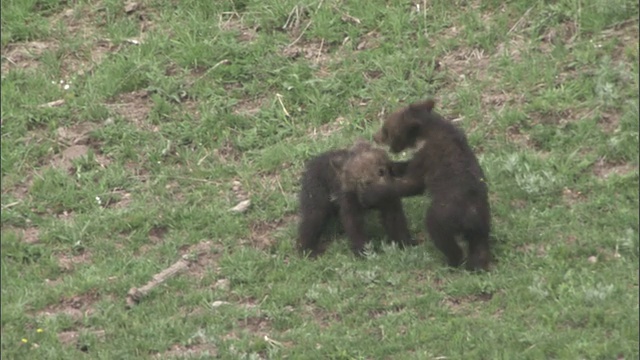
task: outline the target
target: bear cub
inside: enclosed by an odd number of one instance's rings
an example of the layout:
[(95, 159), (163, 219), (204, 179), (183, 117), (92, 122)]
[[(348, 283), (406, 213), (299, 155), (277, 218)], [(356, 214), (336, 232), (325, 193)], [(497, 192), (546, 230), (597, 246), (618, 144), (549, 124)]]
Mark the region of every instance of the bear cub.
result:
[(431, 198), (431, 203), (426, 213), (425, 224), (428, 235), (435, 245), (447, 258), (449, 266), (458, 267), (464, 262), (463, 249), (456, 243), (456, 237), (461, 236), (468, 245), (468, 255), (466, 265), (469, 270), (488, 270), (490, 259), (489, 235), (491, 228), (490, 206), (488, 199), (488, 189), (483, 171), (464, 134), (461, 130), (434, 111), (435, 100), (430, 99), (425, 101), (411, 104), (390, 114), (374, 137), (375, 143), (387, 145), (394, 154), (409, 148), (418, 148), (409, 161), (404, 164), (406, 168), (402, 177), (391, 183), (374, 185), (365, 192), (363, 199), (364, 205), (382, 202), (386, 199), (418, 195), (427, 192)]
[(374, 147), (370, 142), (359, 141), (349, 149), (334, 150), (323, 153), (311, 159), (306, 163), (302, 177), (299, 198), (301, 217), (298, 230), (298, 247), (300, 251), (309, 252), (312, 258), (322, 253), (320, 237), (328, 221), (334, 217), (338, 217), (350, 241), (351, 250), (358, 256), (362, 255), (367, 239), (364, 228), (366, 212), (374, 209), (379, 211), (381, 223), (389, 239), (403, 246), (416, 244), (409, 234), (408, 225), (400, 197), (389, 196), (382, 201), (375, 201), (363, 206), (362, 195), (366, 189), (375, 184), (393, 184), (394, 178), (403, 168), (402, 163), (396, 168), (383, 149)]

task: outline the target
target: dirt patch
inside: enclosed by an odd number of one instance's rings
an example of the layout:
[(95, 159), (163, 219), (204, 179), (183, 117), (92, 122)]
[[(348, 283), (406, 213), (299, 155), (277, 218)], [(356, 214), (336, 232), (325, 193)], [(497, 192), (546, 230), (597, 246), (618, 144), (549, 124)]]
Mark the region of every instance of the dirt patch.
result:
[(57, 218), (63, 221), (69, 221), (73, 218), (74, 214), (72, 211), (62, 210), (61, 212), (55, 213), (56, 218)]
[(619, 259), (623, 256), (619, 253), (619, 246), (617, 245), (613, 248), (602, 248), (600, 246), (597, 250), (597, 254), (596, 258), (599, 260), (608, 261), (614, 261)]
[(404, 305), (394, 305), (392, 306), (383, 308), (373, 309), (369, 310), (368, 312), (370, 317), (375, 319), (386, 316), (386, 315), (391, 314), (398, 313), (403, 311), (405, 307)]
[(200, 103), (197, 101), (189, 97), (182, 99), (183, 101), (181, 105), (182, 109), (188, 114), (192, 116), (194, 120), (199, 120), (201, 115), (199, 108)]
[(237, 202), (243, 201), (248, 199), (249, 198), (249, 194), (245, 191), (243, 186), (241, 182), (238, 180), (233, 180), (232, 183), (232, 187), (231, 189), (234, 196), (234, 200)]
[(329, 44), (325, 43), (324, 39), (317, 40), (316, 38), (312, 40), (301, 40), (295, 43), (288, 44), (282, 51), (282, 54), (286, 57), (293, 59), (303, 58), (310, 61), (315, 64), (321, 64), (326, 63), (332, 58), (329, 54)]
[(70, 297), (63, 297), (59, 303), (48, 307), (36, 314), (38, 316), (49, 317), (63, 315), (70, 317), (75, 322), (80, 322), (86, 317), (90, 316), (94, 313), (93, 304), (99, 299), (99, 295), (97, 291), (93, 290), (83, 294)]
[(521, 147), (536, 148), (535, 144), (528, 133), (521, 131), (519, 126), (515, 125), (511, 125), (506, 130), (506, 136), (508, 141)]
[(528, 202), (526, 200), (522, 199), (515, 199), (510, 202), (510, 206), (516, 209), (520, 210), (525, 208), (528, 206)]
[(487, 71), (489, 67), (490, 59), (489, 55), (485, 54), (485, 50), (465, 47), (460, 47), (445, 54), (439, 61), (441, 69), (450, 73), (453, 79), (483, 80), (487, 78)]
[(218, 279), (213, 286), (214, 289), (222, 291), (228, 291), (230, 288), (230, 282), (228, 279), (224, 278), (220, 279)]
[(24, 229), (22, 231), (22, 241), (25, 243), (30, 244), (34, 244), (39, 242), (39, 229), (32, 227), (28, 227), (30, 228)]
[(380, 33), (374, 30), (364, 35), (359, 39), (355, 49), (358, 51), (373, 49), (377, 48), (382, 41)]
[(516, 251), (527, 254), (532, 254), (538, 257), (545, 257), (547, 253), (547, 245), (542, 243), (527, 243), (520, 245), (516, 246)]
[(129, 121), (142, 130), (150, 130), (157, 132), (158, 128), (153, 128), (147, 121), (148, 115), (153, 106), (153, 103), (146, 90), (138, 90), (132, 92), (121, 94), (115, 97), (113, 101), (107, 105), (110, 109)]
[(275, 240), (273, 233), (278, 230), (283, 228), (295, 219), (296, 215), (289, 215), (280, 219), (271, 221), (254, 221), (249, 227), (251, 232), (248, 240), (249, 245), (262, 250), (266, 250), (272, 248), (275, 244)]
[(385, 74), (381, 71), (379, 70), (368, 70), (364, 72), (363, 71), (363, 76), (367, 82), (370, 82), (376, 79), (382, 78), (381, 77)]
[(637, 54), (638, 44), (640, 36), (639, 26), (637, 18), (622, 22), (611, 28), (603, 31), (599, 35), (595, 37), (594, 41), (597, 47), (599, 40), (617, 39), (617, 44), (611, 55), (613, 60), (620, 63), (628, 63), (630, 60), (626, 52), (629, 51), (635, 51), (636, 56)]
[(229, 162), (235, 162), (241, 159), (241, 152), (236, 149), (231, 141), (225, 140), (218, 148), (214, 149), (213, 153), (219, 161), (225, 164)]
[[(416, 296), (423, 296), (423, 286), (428, 286), (436, 290), (442, 290), (447, 283), (445, 279), (441, 277), (431, 274), (421, 270), (422, 271), (411, 271), (411, 278), (413, 278), (415, 284), (424, 284), (416, 287)], [(421, 243), (425, 242), (424, 236), (422, 233), (416, 236), (420, 240), (419, 242)]]
[(3, 210), (7, 209), (11, 207), (19, 204), (19, 201), (23, 201), (28, 195), (30, 189), (33, 184), (33, 175), (29, 174), (20, 182), (12, 186), (7, 185), (6, 179), (3, 179), (2, 190), (2, 194), (9, 194), (13, 196), (18, 201), (11, 204), (4, 204)]
[(600, 158), (592, 167), (592, 171), (595, 176), (602, 179), (606, 179), (613, 175), (622, 176), (634, 171), (639, 170), (637, 166), (629, 164), (630, 163), (611, 162), (604, 158)]
[(506, 105), (510, 105), (510, 107), (517, 104), (524, 104), (526, 101), (523, 94), (508, 93), (502, 89), (498, 88), (487, 87), (482, 93), (481, 100), (482, 108), (489, 109), (498, 109), (499, 113)]
[(460, 27), (455, 26), (451, 26), (449, 27), (444, 29), (439, 32), (436, 37), (442, 41), (444, 41), (458, 38), (460, 36), (462, 28)]
[(170, 349), (163, 353), (156, 354), (155, 357), (163, 359), (182, 358), (189, 358), (193, 357), (198, 358), (205, 356), (209, 356), (214, 357), (218, 355), (218, 351), (215, 345), (211, 344), (196, 344), (192, 345), (173, 345)]
[(135, 251), (135, 255), (139, 257), (143, 256), (162, 242), (162, 240), (163, 236), (158, 236), (158, 233), (155, 232), (153, 228), (148, 232), (148, 243), (142, 245)]
[(154, 226), (149, 230), (148, 235), (149, 241), (154, 244), (158, 244), (162, 242), (162, 240), (168, 231), (168, 228), (164, 226)]
[(439, 277), (433, 277), (431, 280), (432, 286), (435, 288), (433, 289), (442, 290), (445, 284), (445, 280)]
[(76, 266), (84, 264), (90, 263), (92, 257), (91, 253), (85, 250), (78, 254), (72, 255), (68, 254), (64, 254), (58, 257), (58, 265), (60, 269), (64, 272), (72, 272)]
[[(64, 59), (61, 67), (63, 76), (85, 75), (92, 72), (96, 65), (100, 63), (108, 54), (119, 51), (122, 45), (114, 45), (109, 38), (99, 38), (100, 34), (98, 28), (106, 25), (104, 16), (100, 13), (104, 10), (98, 2), (98, 5), (75, 6), (73, 9), (67, 9), (51, 17), (50, 21), (53, 28), (66, 28), (68, 34), (75, 38), (79, 38), (85, 41), (82, 51), (78, 52), (70, 52), (58, 55)], [(145, 17), (141, 15), (137, 18), (140, 20), (140, 32), (149, 27)]]
[(4, 74), (11, 70), (18, 69), (30, 69), (34, 70), (38, 68), (39, 64), (39, 57), (47, 51), (54, 51), (58, 49), (58, 44), (50, 41), (32, 41), (32, 42), (8, 44), (2, 52), (2, 56), (6, 59), (2, 63), (1, 73)]
[(258, 173), (259, 179), (258, 183), (261, 187), (263, 191), (270, 193), (280, 193), (283, 197), (296, 196), (296, 194), (292, 192), (286, 192), (283, 187), (281, 183), (281, 176), (282, 172), (292, 167), (292, 164), (289, 162), (285, 162), (280, 164), (277, 170), (272, 170)]
[(333, 121), (322, 125), (318, 127), (313, 127), (309, 133), (309, 137), (314, 140), (323, 137), (328, 137), (332, 135), (341, 131), (345, 123), (345, 118), (339, 117)]
[[(209, 242), (204, 243), (206, 244), (200, 245), (207, 249), (190, 267), (188, 271), (189, 275), (198, 279), (203, 279), (208, 271), (212, 269), (217, 273), (219, 273), (221, 269), (218, 265), (219, 259), (222, 255), (224, 251), (223, 247), (219, 244), (212, 244)], [(220, 286), (225, 287), (224, 282), (219, 283), (221, 284), (215, 283)]]
[[(232, 92), (241, 90), (243, 87), (243, 85), (241, 83), (237, 82), (228, 82), (223, 84), (223, 88), (228, 92)], [(201, 73), (199, 74), (195, 74), (193, 75), (197, 77), (203, 74), (201, 74)], [(194, 71), (195, 73), (195, 68)]]
[(167, 191), (169, 196), (174, 202), (179, 203), (184, 201), (185, 197), (184, 192), (188, 192), (188, 187), (183, 185), (182, 185), (176, 181), (170, 181), (166, 186), (165, 184), (165, 188)]
[(333, 74), (329, 67), (325, 64), (320, 64), (315, 71), (314, 74), (315, 77), (320, 79), (329, 77), (329, 76), (333, 75)]
[(491, 293), (486, 293), (482, 292), (484, 293), (475, 294), (459, 297), (447, 297), (441, 302), (447, 307), (454, 313), (469, 313), (469, 306), (473, 306), (478, 303), (482, 303), (490, 301), (494, 295)]
[(306, 7), (297, 5), (291, 11), (282, 29), (288, 32), (292, 41), (282, 49), (282, 55), (291, 59), (303, 58), (310, 61), (315, 64), (320, 65), (326, 63), (331, 59), (328, 53), (330, 45), (323, 39), (306, 39), (304, 35), (308, 28), (313, 25), (313, 21), (309, 19), (310, 13)]
[(39, 229), (34, 227), (30, 227), (23, 229), (11, 226), (3, 226), (3, 230), (10, 232), (12, 232), (18, 236), (21, 240), (23, 242), (27, 244), (35, 244), (39, 242)]
[(514, 35), (506, 42), (502, 42), (497, 45), (496, 55), (504, 56), (509, 58), (516, 63), (521, 61), (522, 57), (522, 53), (527, 47), (529, 45), (523, 36), (518, 35)]
[(321, 328), (325, 329), (330, 327), (342, 321), (341, 315), (335, 312), (328, 311), (324, 309), (319, 308), (308, 305), (305, 305), (304, 309), (304, 313), (311, 314), (314, 320)]
[(592, 110), (557, 109), (542, 111), (535, 111), (530, 114), (530, 117), (533, 123), (538, 124), (560, 126), (573, 122), (584, 119), (591, 115)]
[(584, 201), (586, 197), (582, 192), (573, 190), (566, 187), (563, 190), (563, 201), (566, 205), (571, 206), (577, 203)]
[(264, 105), (268, 102), (266, 97), (258, 97), (256, 98), (249, 98), (241, 99), (238, 103), (233, 106), (232, 112), (237, 115), (246, 116), (251, 117), (249, 116), (254, 116), (259, 113)]
[(126, 170), (132, 174), (132, 176), (136, 177), (141, 183), (145, 183), (148, 180), (149, 176), (149, 171), (146, 169), (140, 164), (132, 162), (127, 162), (124, 166)]
[(50, 17), (53, 28), (57, 28), (61, 25), (67, 29), (69, 34), (74, 37), (80, 37), (90, 42), (83, 46), (83, 51), (78, 52), (74, 51), (64, 52), (64, 46), (54, 41), (44, 40), (10, 44), (4, 49), (3, 54), (6, 60), (2, 64), (2, 74), (14, 69), (37, 69), (40, 64), (39, 58), (47, 51), (59, 52), (56, 56), (62, 60), (61, 73), (62, 77), (71, 77), (75, 75), (82, 75), (91, 71), (96, 64), (100, 63), (107, 53), (117, 51), (119, 47), (115, 46), (108, 39), (88, 40), (95, 37), (95, 24), (99, 22), (95, 20), (95, 16), (90, 11), (68, 9)]
[(597, 123), (603, 131), (607, 133), (612, 134), (619, 128), (619, 123), (621, 114), (617, 113), (609, 113), (605, 112), (601, 113)]
[(365, 99), (358, 97), (353, 97), (355, 98), (350, 98), (348, 101), (351, 107), (353, 108), (360, 107), (367, 107), (370, 101), (369, 99)]
[(76, 344), (78, 340), (80, 335), (79, 332), (75, 331), (66, 331), (58, 334), (57, 336), (60, 343), (67, 346), (74, 344)]
[(52, 161), (52, 165), (57, 168), (62, 169), (69, 170), (73, 169), (72, 161), (83, 157), (88, 155), (90, 148), (85, 145), (72, 145), (64, 150)]
[(250, 316), (244, 319), (238, 320), (237, 326), (250, 333), (259, 335), (261, 337), (268, 335), (271, 330), (271, 323), (269, 319), (265, 316)]
[[(67, 148), (55, 156), (51, 162), (51, 165), (56, 168), (65, 170), (72, 174), (77, 170), (73, 165), (73, 161), (84, 157), (88, 155), (91, 148), (86, 145), (72, 145)], [(94, 152), (94, 160), (100, 167), (104, 168), (110, 164), (111, 160), (107, 157), (96, 152)]]
[(101, 21), (97, 21), (89, 6), (77, 7), (74, 9), (67, 9), (58, 13), (50, 18), (50, 22), (52, 26), (57, 27), (64, 26), (69, 34), (79, 35), (83, 38), (87, 39), (95, 35), (95, 25), (103, 25)]
[(84, 122), (73, 125), (69, 127), (61, 127), (56, 130), (57, 141), (64, 144), (68, 146), (75, 145), (89, 145), (92, 143), (90, 134), (98, 127), (96, 124), (88, 122)]
[(275, 241), (272, 236), (272, 232), (276, 230), (278, 226), (277, 226), (276, 222), (270, 222), (258, 221), (250, 224), (250, 229), (251, 233), (249, 239), (249, 244), (254, 247), (263, 250), (271, 248)]
[(111, 160), (107, 157), (101, 154), (100, 148), (100, 144), (95, 141), (91, 138), (91, 132), (97, 128), (96, 124), (85, 122), (66, 127), (57, 128), (56, 134), (57, 142), (67, 147), (63, 151), (55, 156), (51, 161), (51, 165), (57, 168), (73, 172), (73, 161), (88, 155), (90, 149), (94, 149), (94, 157), (96, 162), (100, 167), (104, 168), (110, 164)]
[(69, 79), (77, 75), (81, 76), (92, 73), (96, 66), (101, 63), (106, 56), (110, 53), (117, 52), (120, 48), (106, 39), (101, 39), (84, 45), (84, 52), (73, 52), (65, 53), (60, 55), (63, 59), (61, 67), (61, 77)]
[(106, 207), (118, 209), (122, 209), (128, 207), (132, 201), (132, 194), (122, 189), (115, 189), (107, 194), (103, 200), (103, 206)]
[(221, 30), (228, 31), (233, 31), (237, 32), (237, 40), (244, 42), (251, 42), (257, 38), (257, 33), (259, 29), (259, 26), (255, 26), (251, 27), (244, 23), (244, 16), (242, 16), (237, 13), (233, 12), (234, 13), (225, 13), (221, 14), (219, 20), (218, 25)]
[[(80, 342), (82, 332), (78, 331), (65, 331), (57, 334), (58, 340), (62, 345), (67, 346), (75, 346), (79, 350), (85, 352), (89, 351), (88, 345)], [(91, 331), (83, 331), (87, 335), (92, 336), (100, 340), (104, 340), (106, 333), (104, 330), (95, 330)]]
[(247, 309), (254, 309), (259, 308), (261, 301), (253, 297), (242, 297), (244, 298), (240, 298), (234, 302)]
[(560, 43), (570, 47), (574, 42), (578, 34), (578, 28), (576, 22), (565, 22), (554, 27), (548, 28), (542, 36), (539, 44), (538, 42), (538, 49), (545, 54), (550, 54), (555, 47), (555, 45)]

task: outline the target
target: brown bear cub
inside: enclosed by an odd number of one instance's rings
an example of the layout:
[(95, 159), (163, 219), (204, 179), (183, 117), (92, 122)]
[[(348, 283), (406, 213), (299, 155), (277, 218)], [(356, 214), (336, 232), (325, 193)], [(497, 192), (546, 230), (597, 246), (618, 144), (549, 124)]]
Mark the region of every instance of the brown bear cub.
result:
[(457, 267), (463, 263), (463, 251), (456, 241), (456, 237), (461, 235), (468, 245), (467, 269), (472, 270), (488, 270), (490, 259), (489, 235), (491, 227), (491, 219), (487, 185), (484, 174), (463, 132), (434, 111), (434, 101), (430, 99), (419, 103), (414, 103), (391, 114), (386, 118), (381, 129), (374, 136), (375, 143), (386, 144), (394, 154), (409, 148), (420, 146), (410, 160), (406, 162), (403, 176), (390, 184), (377, 184), (369, 188), (363, 196), (363, 204), (383, 203), (385, 199), (418, 195), (427, 191), (431, 198), (431, 204), (426, 212), (425, 223), (427, 232), (437, 248), (444, 253), (450, 266)]
[(362, 255), (367, 238), (364, 229), (366, 210), (375, 209), (379, 211), (382, 225), (389, 239), (403, 246), (416, 244), (410, 235), (407, 222), (400, 197), (388, 197), (384, 201), (371, 203), (367, 206), (362, 206), (361, 197), (365, 189), (374, 184), (392, 184), (394, 180), (393, 165), (385, 150), (374, 147), (371, 143), (359, 141), (352, 148), (331, 151), (321, 154), (307, 162), (302, 177), (299, 199), (301, 214), (299, 226), (298, 249), (304, 252), (309, 252), (313, 258), (321, 253), (320, 237), (328, 221), (333, 217), (339, 217), (347, 236), (351, 241), (350, 247), (357, 256)]

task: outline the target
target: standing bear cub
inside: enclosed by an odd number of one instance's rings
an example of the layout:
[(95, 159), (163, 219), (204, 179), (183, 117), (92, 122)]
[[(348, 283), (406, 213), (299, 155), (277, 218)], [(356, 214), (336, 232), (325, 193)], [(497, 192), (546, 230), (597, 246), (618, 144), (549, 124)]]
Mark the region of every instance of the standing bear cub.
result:
[(376, 184), (368, 189), (363, 196), (363, 204), (370, 204), (383, 202), (387, 199), (417, 195), (426, 192), (431, 196), (431, 203), (426, 213), (425, 222), (427, 232), (437, 248), (445, 254), (451, 267), (459, 267), (464, 261), (463, 251), (456, 241), (456, 237), (461, 235), (468, 245), (467, 269), (472, 270), (488, 270), (490, 259), (489, 235), (491, 227), (490, 207), (488, 200), (488, 190), (484, 174), (463, 132), (434, 111), (434, 101), (430, 99), (425, 101), (412, 104), (389, 115), (385, 120), (382, 127), (374, 136), (375, 143), (388, 145), (394, 154), (406, 149), (420, 146), (410, 160), (406, 162), (403, 177), (389, 184)]
[(382, 225), (389, 239), (403, 246), (415, 244), (409, 233), (407, 221), (403, 210), (401, 198), (390, 196), (379, 202), (375, 201), (366, 206), (362, 205), (361, 196), (367, 188), (375, 184), (392, 184), (394, 180), (394, 164), (383, 149), (375, 148), (371, 143), (360, 141), (349, 149), (336, 150), (323, 153), (307, 162), (302, 177), (299, 199), (301, 215), (298, 232), (298, 249), (304, 252), (310, 252), (310, 256), (315, 257), (321, 253), (320, 236), (328, 221), (333, 217), (339, 217), (350, 242), (351, 250), (358, 256), (362, 255), (367, 238), (364, 230), (365, 214), (369, 209), (378, 209)]

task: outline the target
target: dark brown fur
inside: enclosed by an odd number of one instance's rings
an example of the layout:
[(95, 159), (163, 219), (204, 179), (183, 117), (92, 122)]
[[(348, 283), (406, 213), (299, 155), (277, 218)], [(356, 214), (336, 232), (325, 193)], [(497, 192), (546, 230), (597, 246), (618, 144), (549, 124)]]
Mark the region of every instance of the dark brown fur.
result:
[(301, 251), (309, 251), (311, 256), (316, 256), (321, 252), (320, 237), (328, 221), (335, 216), (339, 217), (349, 239), (352, 251), (357, 255), (362, 255), (365, 244), (368, 240), (364, 230), (365, 212), (371, 209), (379, 210), (382, 225), (388, 237), (401, 245), (414, 244), (409, 232), (407, 222), (400, 197), (390, 197), (380, 202), (372, 203), (366, 207), (362, 205), (361, 196), (365, 189), (374, 184), (388, 184), (393, 182), (393, 165), (385, 150), (373, 147), (369, 142), (359, 142), (350, 149), (337, 150), (324, 153), (307, 162), (302, 178), (301, 190), (299, 196), (301, 219), (299, 226), (298, 246)]
[(425, 217), (425, 223), (428, 234), (438, 249), (446, 255), (449, 265), (456, 267), (463, 263), (463, 251), (454, 239), (460, 235), (467, 242), (469, 249), (467, 268), (473, 270), (488, 269), (490, 258), (489, 236), (491, 225), (488, 191), (484, 174), (462, 131), (433, 111), (434, 101), (428, 100), (423, 102), (412, 104), (389, 115), (380, 130), (373, 136), (376, 143), (389, 145), (391, 152), (397, 153), (405, 149), (418, 146), (420, 142), (424, 142), (407, 164), (403, 178), (390, 185), (375, 185), (363, 195), (363, 204), (376, 203), (388, 198), (411, 196), (421, 194), (426, 190), (432, 198)]

